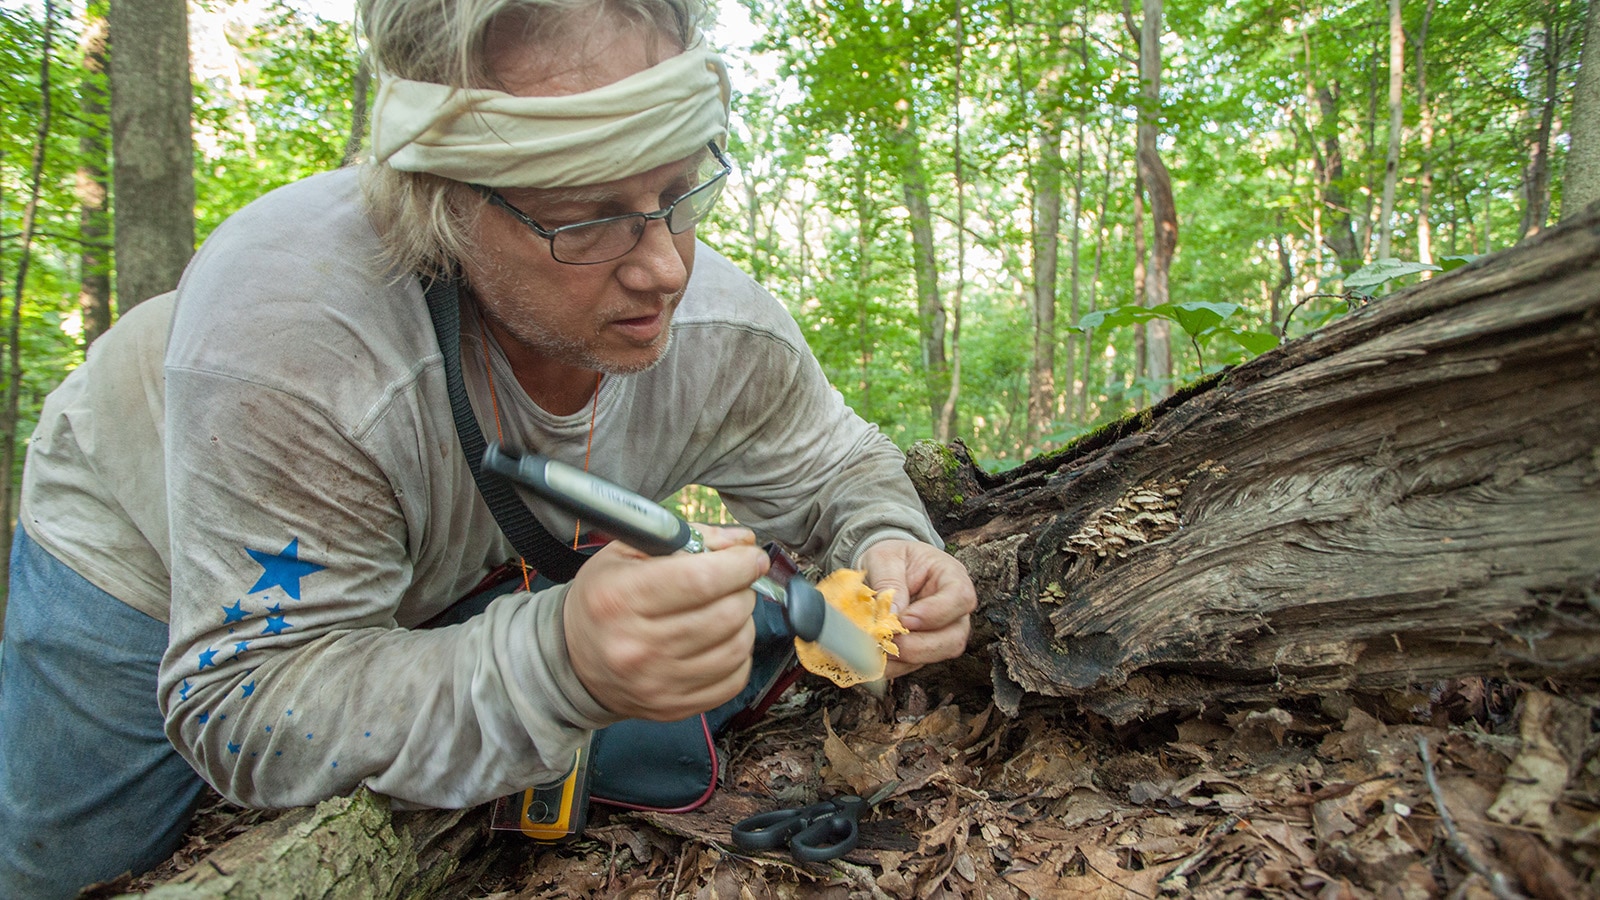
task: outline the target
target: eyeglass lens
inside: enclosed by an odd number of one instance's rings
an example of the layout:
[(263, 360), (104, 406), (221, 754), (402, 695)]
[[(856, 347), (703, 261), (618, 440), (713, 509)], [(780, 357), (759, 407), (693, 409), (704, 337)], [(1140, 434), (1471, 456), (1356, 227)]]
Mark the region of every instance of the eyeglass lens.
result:
[(697, 225), (714, 207), (721, 194), (727, 172), (725, 165), (708, 154), (706, 159), (698, 168), (697, 186), (655, 214), (638, 213), (558, 228), (550, 237), (553, 256), (559, 261), (576, 264), (605, 262), (626, 254), (639, 244), (651, 218), (664, 218), (670, 233), (680, 234)]

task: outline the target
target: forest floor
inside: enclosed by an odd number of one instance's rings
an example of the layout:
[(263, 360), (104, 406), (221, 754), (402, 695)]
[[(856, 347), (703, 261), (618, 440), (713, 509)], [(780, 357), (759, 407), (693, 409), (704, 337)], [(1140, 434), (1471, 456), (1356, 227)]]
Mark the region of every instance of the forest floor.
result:
[[(496, 900), (568, 897), (770, 898), (959, 898), (1238, 897), (1378, 898), (1495, 897), (1575, 898), (1600, 896), (1600, 686), (1531, 685), (1473, 679), (1379, 697), (1337, 697), (1260, 709), (1214, 709), (1196, 717), (1113, 729), (1052, 700), (1007, 719), (969, 686), (964, 694), (904, 678), (886, 701), (806, 680), (754, 727), (727, 738), (723, 786), (709, 804), (690, 814), (664, 815), (594, 809), (583, 839), (549, 848), (509, 832), (494, 835), (495, 861), (451, 895)], [(868, 797), (890, 782), (898, 783), (862, 824), (860, 846), (843, 859), (824, 864), (798, 864), (785, 853), (744, 854), (730, 844), (730, 825), (748, 815), (846, 792)], [(215, 802), (196, 819), (188, 845), (158, 871), (120, 889), (138, 891), (195, 863), (216, 844), (270, 816)]]

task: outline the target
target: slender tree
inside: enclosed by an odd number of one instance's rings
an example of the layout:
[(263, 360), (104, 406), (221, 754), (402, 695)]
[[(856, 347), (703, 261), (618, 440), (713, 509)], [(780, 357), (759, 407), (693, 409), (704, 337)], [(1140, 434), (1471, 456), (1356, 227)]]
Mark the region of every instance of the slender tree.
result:
[(119, 310), (125, 311), (145, 299), (174, 288), (193, 251), (195, 194), (186, 0), (116, 0), (110, 5), (111, 81), (111, 112), (114, 154), (113, 174), (116, 272)]
[(1563, 185), (1562, 217), (1567, 218), (1576, 214), (1589, 204), (1600, 199), (1600, 0), (1590, 0), (1570, 123), (1571, 144), (1566, 163)]
[[(1139, 43), (1141, 89), (1137, 138), (1137, 161), (1140, 174), (1149, 198), (1151, 214), (1150, 261), (1145, 274), (1144, 304), (1154, 308), (1168, 302), (1170, 270), (1178, 239), (1178, 224), (1170, 175), (1157, 146), (1160, 116), (1162, 0), (1143, 0), (1143, 14)], [(1153, 319), (1147, 325), (1143, 373), (1150, 382), (1162, 385), (1158, 392), (1163, 396), (1171, 393), (1172, 365), (1168, 322), (1163, 319)]]
[(1396, 193), (1403, 136), (1403, 94), (1405, 39), (1401, 0), (1388, 0), (1389, 20), (1388, 125), (1387, 148), (1379, 222), (1378, 258), (1387, 258), (1393, 255), (1392, 246)]
[[(54, 0), (44, 0), (39, 72), (40, 102), (34, 146), (30, 164), (17, 267), (7, 323), (4, 405), (0, 412), (0, 511), (0, 536), (10, 548), (15, 520), (15, 493), (12, 476), (17, 458), (19, 413), (23, 374), (22, 359), (22, 310), (39, 210), (46, 154), (51, 129), (52, 107), (51, 71), (53, 60)], [(0, 584), (9, 584), (9, 554), (0, 554)]]
[(81, 116), (76, 191), (79, 209), (80, 252), (80, 280), (79, 303), (83, 323), (82, 342), (86, 348), (110, 327), (112, 320), (110, 259), (110, 216), (109, 145), (107, 129), (106, 48), (107, 28), (104, 4), (96, 3), (86, 10), (83, 30), (79, 38), (82, 72), (79, 87), (79, 101)]

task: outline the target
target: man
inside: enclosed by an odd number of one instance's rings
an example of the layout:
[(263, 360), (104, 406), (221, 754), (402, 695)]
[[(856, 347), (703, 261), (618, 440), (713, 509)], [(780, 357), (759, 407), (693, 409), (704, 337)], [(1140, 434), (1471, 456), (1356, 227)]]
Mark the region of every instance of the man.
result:
[[(692, 236), (725, 177), (726, 74), (698, 33), (695, 0), (368, 0), (361, 14), (382, 79), (375, 115), (374, 164), (312, 178), (269, 194), (224, 223), (194, 258), (177, 292), (131, 310), (48, 402), (29, 454), (0, 682), (0, 894), (69, 896), (81, 883), (155, 865), (179, 842), (202, 776), (233, 801), (260, 806), (306, 805), (365, 785), (401, 806), (461, 807), (559, 777), (590, 732), (627, 717), (670, 721), (718, 706), (744, 689), (751, 667), (753, 582), (768, 566), (749, 531), (708, 528), (709, 553), (650, 558), (616, 542), (598, 552), (567, 586), (508, 594), (459, 625), (423, 629), (514, 553), (480, 496), (458, 441), (418, 272), (459, 282), (462, 368), (478, 422), (490, 440), (546, 453), (658, 499), (691, 482), (716, 486), (740, 521), (832, 567), (861, 566), (878, 589), (893, 589), (907, 627), (891, 676), (962, 652), (975, 599), (966, 571), (942, 551), (889, 442), (841, 404), (782, 306)], [(529, 501), (552, 535), (582, 535), (585, 524)]]

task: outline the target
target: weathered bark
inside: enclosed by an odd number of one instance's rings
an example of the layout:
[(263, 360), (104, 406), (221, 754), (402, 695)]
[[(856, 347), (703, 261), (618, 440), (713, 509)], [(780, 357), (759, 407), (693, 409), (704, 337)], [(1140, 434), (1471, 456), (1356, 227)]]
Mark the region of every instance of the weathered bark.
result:
[(1403, 685), (1462, 675), (1594, 676), (1600, 665), (1600, 406), (1600, 207), (1516, 248), (1393, 296), (1185, 392), (1143, 415), (999, 476), (983, 473), (954, 448), (918, 445), (911, 468), (942, 532), (972, 569), (985, 605), (973, 647), (988, 647), (998, 705), (1014, 713), (1027, 693), (1068, 698), (1117, 722), (1211, 705)]
[(351, 797), (331, 799), (313, 807), (294, 810), (238, 836), (171, 880), (139, 896), (154, 900), (200, 900), (204, 898), (295, 900), (378, 900), (382, 898), (463, 896), (495, 857), (494, 848), (482, 849), (493, 833), (488, 829), (488, 806), (470, 810), (442, 810), (390, 814), (387, 801), (363, 790)]
[(1591, 2), (1588, 9), (1569, 127), (1571, 142), (1567, 157), (1563, 184), (1562, 215), (1566, 219), (1577, 215), (1589, 204), (1600, 199), (1600, 4)]
[(111, 100), (117, 311), (124, 312), (140, 302), (175, 287), (193, 251), (195, 199), (187, 9), (184, 0), (110, 3)]

